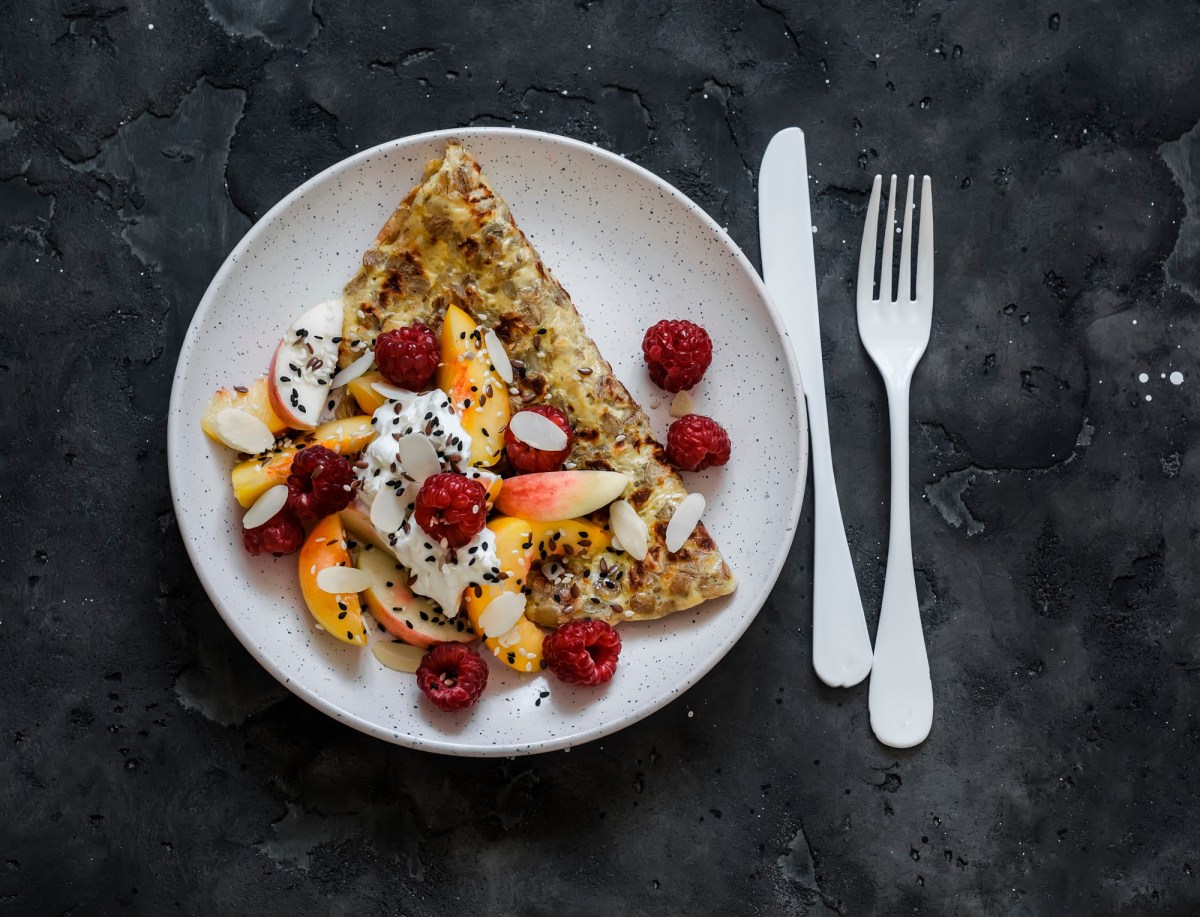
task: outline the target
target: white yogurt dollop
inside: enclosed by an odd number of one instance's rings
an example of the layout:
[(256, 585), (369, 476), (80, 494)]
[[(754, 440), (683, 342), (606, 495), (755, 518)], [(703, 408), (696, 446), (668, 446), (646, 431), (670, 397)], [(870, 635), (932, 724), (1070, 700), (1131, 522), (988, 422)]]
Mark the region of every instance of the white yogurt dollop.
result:
[(470, 468), (468, 463), (471, 441), (443, 392), (438, 390), (387, 401), (373, 415), (372, 424), (379, 434), (361, 454), (366, 466), (356, 470), (362, 485), (355, 509), (369, 518), (371, 504), (384, 486), (394, 488), (404, 511), (402, 524), (394, 533), (377, 530), (382, 540), (390, 546), (398, 561), (410, 570), (412, 591), (436, 601), (448, 618), (457, 615), (464, 590), (491, 580), (500, 572), (495, 533), (486, 527), (465, 546), (454, 551), (433, 540), (411, 517), (420, 483), (406, 478), (399, 456), (399, 439), (414, 432), (426, 435), (436, 451), (443, 471), (458, 471), (476, 478), (487, 488), (496, 476), (488, 471)]

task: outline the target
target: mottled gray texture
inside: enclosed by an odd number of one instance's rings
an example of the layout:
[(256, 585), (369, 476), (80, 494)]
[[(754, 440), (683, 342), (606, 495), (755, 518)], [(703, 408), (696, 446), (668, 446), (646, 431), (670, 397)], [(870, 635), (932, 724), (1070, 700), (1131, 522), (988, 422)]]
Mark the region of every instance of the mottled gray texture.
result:
[[(762, 2), (390, 3), (105, 3), (0, 7), (0, 510), (11, 548), (0, 556), (0, 736), (9, 751), (0, 760), (0, 913), (210, 913), (599, 914), (1193, 914), (1200, 910), (1197, 556), (1200, 316), (1196, 257), (1200, 10), (1196, 5), (925, 3), (840, 5)], [(808, 665), (810, 513), (770, 603), (726, 661), (681, 700), (617, 736), (569, 752), (513, 761), (448, 760), (391, 747), (341, 727), (276, 687), (228, 633), (205, 598), (175, 530), (166, 481), (163, 417), (179, 332), (236, 236), (300, 181), (360, 148), (428, 128), (508, 123), (566, 133), (625, 153), (694, 196), (756, 258), (755, 170), (770, 135), (793, 122), (808, 130), (831, 419), (844, 507), (868, 610), (878, 608), (886, 546), (886, 421), (883, 389), (856, 338), (850, 287), (870, 176), (877, 170), (931, 173), (939, 237), (936, 321), (913, 391), (913, 536), (937, 702), (932, 736), (922, 748), (894, 753), (871, 739), (864, 691), (822, 688)]]

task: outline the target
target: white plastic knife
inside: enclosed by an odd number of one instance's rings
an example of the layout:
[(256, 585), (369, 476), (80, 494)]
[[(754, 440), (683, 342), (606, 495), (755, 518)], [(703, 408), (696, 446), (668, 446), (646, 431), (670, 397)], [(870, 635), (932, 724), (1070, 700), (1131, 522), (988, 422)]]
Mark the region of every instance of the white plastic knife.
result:
[(866, 678), (872, 665), (872, 648), (845, 532), (835, 482), (830, 444), (822, 360), (816, 277), (804, 132), (794, 126), (777, 133), (766, 149), (759, 178), (759, 218), (761, 255), (765, 284), (783, 318), (800, 367), (809, 416), (815, 512), (813, 615), (813, 666), (821, 681), (833, 687), (851, 687)]

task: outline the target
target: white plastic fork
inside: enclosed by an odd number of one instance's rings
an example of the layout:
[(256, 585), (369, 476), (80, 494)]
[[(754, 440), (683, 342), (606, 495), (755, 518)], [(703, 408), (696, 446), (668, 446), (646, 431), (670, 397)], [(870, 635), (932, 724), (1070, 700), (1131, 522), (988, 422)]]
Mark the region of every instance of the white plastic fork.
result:
[(873, 299), (876, 240), (882, 176), (875, 176), (862, 241), (857, 289), (857, 312), (860, 338), (885, 381), (889, 404), (891, 471), (890, 529), (886, 573), (869, 690), (870, 725), (879, 741), (891, 747), (908, 748), (923, 742), (931, 729), (933, 707), (932, 688), (913, 571), (909, 497), (909, 399), (912, 374), (928, 343), (932, 319), (934, 255), (931, 180), (923, 177), (917, 258), (916, 297), (912, 296), (911, 273), (913, 175), (908, 178), (896, 299), (891, 298), (896, 176), (892, 175), (882, 249), (878, 299)]

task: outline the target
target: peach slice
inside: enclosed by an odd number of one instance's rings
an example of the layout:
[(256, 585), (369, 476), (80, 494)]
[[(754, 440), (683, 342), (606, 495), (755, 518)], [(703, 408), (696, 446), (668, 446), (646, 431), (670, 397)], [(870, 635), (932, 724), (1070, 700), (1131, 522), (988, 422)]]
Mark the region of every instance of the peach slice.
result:
[(272, 409), (292, 427), (301, 430), (313, 430), (318, 426), (317, 421), (329, 390), (328, 385), (337, 370), (338, 350), (343, 321), (343, 307), (341, 299), (324, 301), (311, 308), (293, 322), (277, 345), (269, 370), (269, 393)]
[(369, 416), (361, 415), (324, 423), (315, 430), (291, 442), (281, 443), (273, 450), (242, 462), (233, 468), (231, 476), (235, 497), (243, 507), (250, 507), (261, 494), (272, 486), (286, 482), (293, 459), (300, 446), (321, 445), (343, 455), (352, 455), (362, 450), (376, 435)]
[[(493, 599), (505, 592), (521, 593), (533, 565), (553, 556), (570, 555), (593, 556), (605, 550), (610, 542), (610, 535), (599, 526), (585, 519), (548, 522), (537, 522), (509, 516), (501, 516), (489, 521), (488, 526), (496, 535), (496, 550), (502, 570), (507, 576), (501, 583), (480, 585), (467, 589), (464, 595), (466, 615), (477, 632), (484, 633), (479, 620)], [(499, 660), (518, 672), (535, 672), (541, 669), (544, 632), (523, 615), (516, 623), (512, 637), (487, 637), (485, 644)]]
[(386, 397), (374, 389), (373, 383), (386, 381), (380, 372), (370, 372), (351, 380), (346, 387), (355, 399), (361, 411), (367, 414), (372, 414), (387, 401)]
[(334, 566), (349, 566), (351, 562), (344, 529), (338, 514), (333, 514), (322, 519), (309, 534), (299, 553), (298, 570), (301, 589), (308, 609), (319, 624), (330, 634), (340, 641), (358, 646), (366, 645), (366, 632), (360, 599), (356, 593), (336, 594), (323, 591), (317, 584), (318, 575), (323, 569)]
[(598, 470), (570, 470), (525, 474), (507, 479), (496, 503), (497, 509), (504, 514), (534, 521), (552, 521), (584, 516), (607, 505), (620, 496), (629, 483), (629, 477), (618, 472)]
[(200, 424), (203, 431), (217, 442), (221, 441), (216, 432), (216, 418), (225, 410), (233, 408), (242, 410), (262, 421), (274, 435), (278, 435), (288, 429), (288, 424), (271, 409), (267, 377), (261, 377), (247, 387), (238, 387), (246, 390), (219, 388), (210, 399), (201, 418)]
[(487, 467), (495, 464), (501, 454), (504, 430), (511, 416), (508, 388), (486, 357), (482, 333), (474, 319), (456, 305), (449, 305), (443, 323), (440, 342), (442, 363), (437, 372), (436, 383), (450, 398), (465, 430), (471, 436), (470, 465)]
[(462, 616), (450, 620), (436, 609), (431, 600), (413, 593), (408, 584), (408, 572), (391, 555), (377, 549), (362, 550), (358, 557), (357, 567), (371, 576), (372, 584), (365, 592), (367, 605), (375, 619), (390, 634), (414, 646), (424, 648), (440, 642), (469, 642), (476, 639), (476, 633)]

